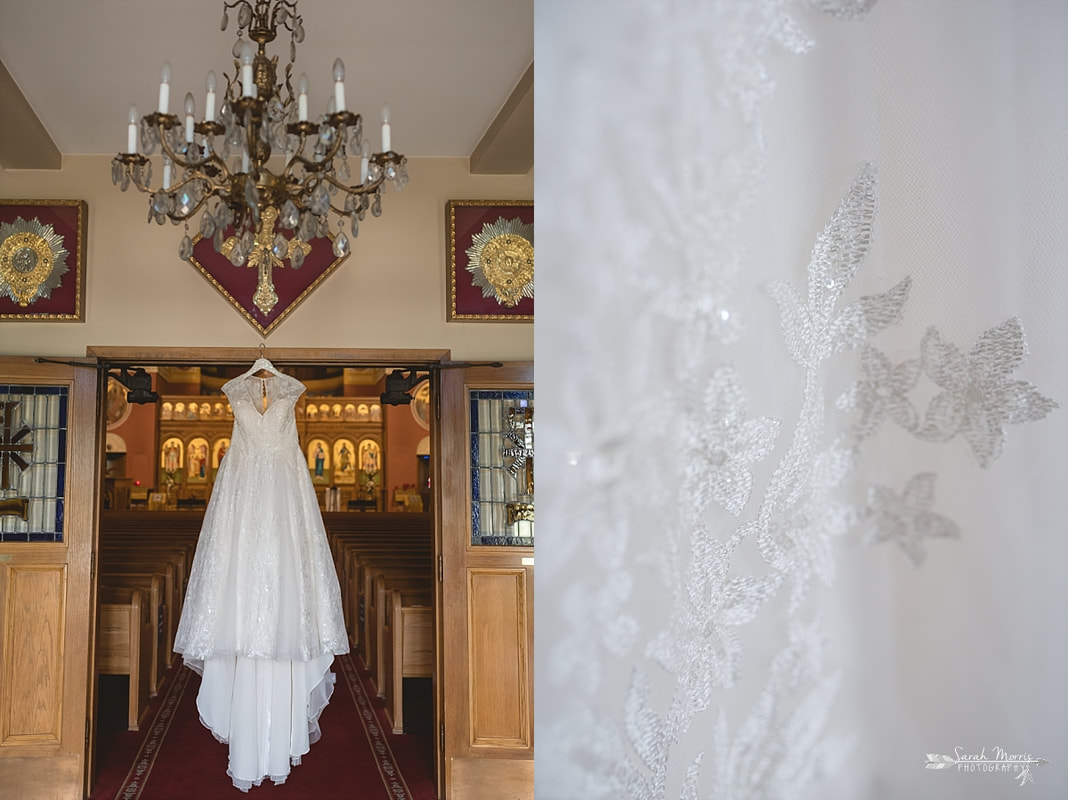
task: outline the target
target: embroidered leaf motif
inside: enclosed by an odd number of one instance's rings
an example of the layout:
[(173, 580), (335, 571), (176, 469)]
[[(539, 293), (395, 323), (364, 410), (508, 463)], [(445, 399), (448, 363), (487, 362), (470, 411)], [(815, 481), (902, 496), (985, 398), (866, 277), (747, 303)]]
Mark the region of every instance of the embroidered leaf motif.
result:
[(685, 780), (680, 792), (679, 800), (698, 800), (698, 783), (703, 753), (698, 753), (694, 761), (688, 768)]
[(900, 321), (902, 309), (908, 296), (911, 285), (911, 278), (907, 277), (890, 290), (879, 295), (865, 296), (856, 302), (846, 307), (832, 323), (830, 333), (831, 347), (834, 353), (857, 347), (891, 324)]
[(638, 755), (649, 769), (654, 770), (658, 768), (664, 745), (663, 722), (656, 712), (648, 707), (649, 688), (647, 675), (641, 669), (634, 669), (631, 685), (624, 709), (628, 739)]
[(792, 285), (784, 281), (776, 281), (770, 285), (768, 291), (779, 307), (787, 350), (796, 363), (805, 366), (811, 362), (811, 357), (808, 351), (812, 336), (813, 325), (807, 308), (802, 303), (800, 297)]
[(817, 237), (810, 259), (809, 270), (809, 308), (812, 313), (826, 319), (841, 293), (851, 280), (870, 248), (876, 200), (876, 168), (870, 163), (864, 166), (825, 228)]
[(835, 314), (836, 303), (870, 248), (875, 207), (876, 172), (873, 165), (869, 164), (863, 168), (825, 228), (817, 237), (808, 266), (808, 303), (803, 305), (796, 291), (786, 282), (775, 282), (768, 289), (779, 306), (787, 348), (795, 362), (811, 370), (835, 352), (855, 347), (899, 317), (910, 286), (908, 277), (885, 294), (864, 297)]

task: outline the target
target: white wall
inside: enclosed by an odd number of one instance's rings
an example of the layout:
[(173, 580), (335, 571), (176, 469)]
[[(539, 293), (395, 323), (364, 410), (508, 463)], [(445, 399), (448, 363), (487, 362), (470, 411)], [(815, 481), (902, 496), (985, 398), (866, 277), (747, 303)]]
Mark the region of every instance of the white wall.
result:
[[(447, 199), (533, 199), (533, 171), (525, 176), (470, 176), (465, 159), (417, 159), (409, 162), (410, 184), (401, 192), (387, 190), (380, 219), (368, 216), (353, 247), (353, 254), (265, 339), (268, 347), (406, 348), (449, 348), (455, 360), (533, 360), (533, 325), (529, 323), (446, 323), (445, 206)], [(0, 199), (84, 199), (89, 204), (85, 323), (0, 321), (0, 355), (84, 356), (86, 346), (257, 346), (263, 337), (190, 265), (176, 256), (183, 228), (146, 222), (148, 197), (131, 189), (124, 194), (111, 184), (109, 156), (67, 156), (60, 171), (0, 171)]]

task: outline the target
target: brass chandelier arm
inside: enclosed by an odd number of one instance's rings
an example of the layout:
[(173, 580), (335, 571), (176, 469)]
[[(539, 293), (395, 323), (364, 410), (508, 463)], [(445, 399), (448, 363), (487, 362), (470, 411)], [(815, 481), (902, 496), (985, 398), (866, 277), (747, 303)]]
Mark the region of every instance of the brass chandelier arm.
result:
[[(209, 157), (195, 161), (184, 158), (173, 151), (166, 141), (161, 127), (159, 131), (161, 148), (173, 163), (185, 169), (200, 169), (206, 165), (213, 164), (220, 170), (222, 178), (228, 182), (232, 179), (233, 175), (219, 155), (212, 149)], [(213, 183), (220, 182), (213, 179)]]
[[(329, 149), (323, 156), (321, 160), (311, 160), (302, 155), (307, 139), (307, 133), (299, 132), (300, 139), (294, 155), (285, 169), (287, 174), (292, 174), (292, 164), (301, 163), (305, 168), (317, 173), (323, 172), (333, 161), (341, 147), (344, 137), (344, 128), (340, 125), (331, 125), (329, 121), (343, 115), (334, 114), (324, 123), (335, 129), (336, 134), (334, 140)], [(358, 115), (350, 115), (359, 120)], [(320, 126), (316, 126), (317, 133)]]
[[(363, 195), (372, 193), (384, 182), (384, 177), (382, 174), (372, 182), (367, 184), (362, 184), (358, 186), (347, 186), (329, 175), (325, 174), (320, 177), (327, 182), (350, 195), (362, 196)], [(345, 214), (346, 212), (331, 205), (336, 213)]]

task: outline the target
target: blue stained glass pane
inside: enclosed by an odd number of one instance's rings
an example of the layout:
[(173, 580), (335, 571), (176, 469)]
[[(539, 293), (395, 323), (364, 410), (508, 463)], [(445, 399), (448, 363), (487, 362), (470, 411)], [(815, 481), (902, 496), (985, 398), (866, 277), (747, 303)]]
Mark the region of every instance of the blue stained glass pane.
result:
[(533, 543), (533, 536), (516, 536), (516, 526), (505, 522), (511, 497), (515, 494), (515, 483), (505, 472), (509, 466), (507, 459), (502, 463), (502, 454), (497, 452), (498, 436), (503, 447), (508, 431), (516, 424), (506, 416), (509, 408), (533, 407), (533, 391), (516, 389), (502, 390), (481, 389), (468, 391), (470, 407), (471, 491), (472, 545), (522, 546), (531, 547)]
[[(1, 384), (0, 394), (22, 405), (25, 424), (34, 427), (34, 420), (39, 420), (44, 427), (37, 431), (45, 435), (40, 441), (46, 441), (54, 437), (56, 457), (51, 457), (51, 448), (46, 448), (47, 452), (34, 452), (33, 463), (54, 469), (55, 485), (35, 488), (30, 499), (31, 503), (48, 503), (54, 498), (55, 517), (42, 526), (51, 530), (32, 529), (15, 532), (0, 533), (0, 542), (62, 542), (65, 514), (64, 496), (66, 478), (65, 469), (67, 452), (68, 418), (70, 391), (69, 386), (38, 386)], [(27, 523), (20, 523), (17, 527), (28, 528)], [(58, 398), (54, 406), (49, 398)]]

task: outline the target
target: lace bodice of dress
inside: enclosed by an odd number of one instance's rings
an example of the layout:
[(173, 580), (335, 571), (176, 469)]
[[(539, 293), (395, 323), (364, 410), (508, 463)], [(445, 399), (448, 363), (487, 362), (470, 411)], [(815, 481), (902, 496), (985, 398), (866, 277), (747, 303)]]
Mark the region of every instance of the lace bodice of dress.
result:
[[(230, 448), (251, 455), (277, 452), (293, 447), (298, 441), (294, 410), (296, 401), (306, 388), (300, 381), (278, 372), (266, 359), (259, 359), (246, 373), (226, 383), (222, 388), (232, 407), (235, 421)], [(266, 369), (272, 373), (269, 377), (254, 377), (260, 369)]]

